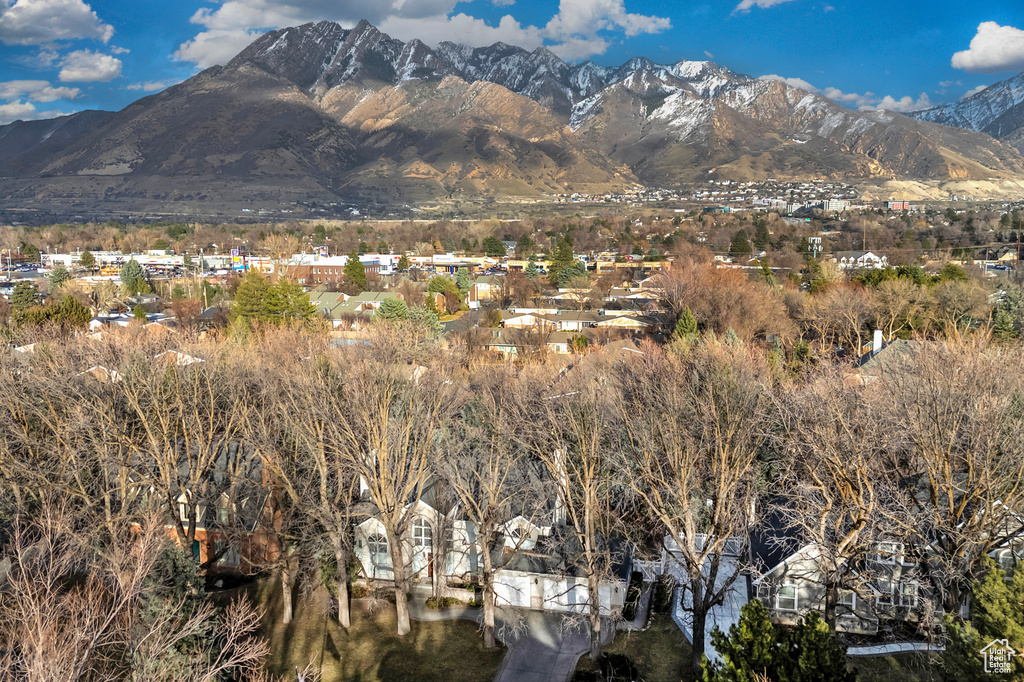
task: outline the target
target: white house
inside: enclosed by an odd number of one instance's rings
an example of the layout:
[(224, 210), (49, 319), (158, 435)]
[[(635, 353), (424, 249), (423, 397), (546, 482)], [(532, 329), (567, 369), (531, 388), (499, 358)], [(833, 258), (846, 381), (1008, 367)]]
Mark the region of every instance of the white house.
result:
[(878, 255), (868, 251), (844, 251), (835, 253), (833, 260), (843, 269), (859, 269), (863, 268), (872, 269), (881, 269), (888, 266), (887, 257), (883, 255)]

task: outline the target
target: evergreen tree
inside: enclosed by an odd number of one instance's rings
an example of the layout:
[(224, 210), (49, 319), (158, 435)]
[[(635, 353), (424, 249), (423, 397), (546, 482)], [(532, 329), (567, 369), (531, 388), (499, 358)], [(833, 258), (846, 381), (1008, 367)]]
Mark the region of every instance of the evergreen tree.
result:
[(12, 312), (16, 314), (28, 309), (38, 304), (38, 291), (35, 285), (27, 281), (23, 280), (16, 284), (10, 297), (9, 302)]
[(752, 254), (752, 247), (745, 230), (740, 229), (734, 236), (730, 246), (729, 255), (734, 258)]
[(52, 270), (49, 277), (50, 284), (53, 289), (58, 289), (68, 282), (70, 279), (70, 274), (66, 267), (62, 265), (57, 265)]
[(66, 329), (82, 329), (88, 327), (89, 323), (92, 319), (92, 312), (72, 296), (64, 294), (59, 303), (52, 307), (50, 314), (51, 319), (52, 319)]
[(396, 265), (398, 271), (402, 272), (407, 270), (411, 267), (411, 263), (409, 259), (406, 254), (402, 254)]
[(406, 303), (402, 299), (395, 299), (385, 299), (374, 313), (374, 318), (389, 321), (400, 321), (409, 318), (409, 309)]
[(34, 244), (23, 244), (20, 251), (22, 257), (30, 262), (37, 263), (40, 259), (40, 251)]
[(557, 286), (560, 288), (566, 288), (576, 280), (583, 278), (587, 278), (587, 273), (586, 266), (580, 261), (573, 261), (573, 263), (559, 270), (557, 278)]
[(133, 319), (138, 322), (145, 324), (148, 320), (147, 314), (145, 310), (142, 306), (135, 306), (132, 312)]
[(171, 294), (171, 301), (177, 301), (186, 298), (186, 292), (184, 288), (181, 284), (175, 284), (172, 289)]
[(360, 262), (357, 251), (353, 251), (348, 257), (344, 269), (344, 279), (356, 288), (361, 292), (366, 290), (367, 284), (367, 280), (364, 265)]
[(673, 333), (673, 338), (678, 339), (684, 339), (692, 343), (697, 337), (699, 333), (698, 323), (696, 318), (689, 307), (685, 307), (676, 323)]
[(531, 258), (526, 267), (524, 273), (527, 278), (532, 281), (536, 281), (538, 278), (540, 273), (536, 265), (535, 261)]
[(468, 293), (472, 284), (468, 269), (465, 267), (460, 267), (457, 271), (455, 280), (458, 288), (463, 297)]
[[(970, 619), (962, 622), (948, 614), (944, 617), (948, 637), (942, 663), (945, 679), (966, 682), (988, 680), (999, 677), (1010, 679), (1024, 679), (1024, 660), (1019, 654), (1024, 648), (1024, 570), (1015, 570), (1010, 580), (1006, 580), (1006, 573), (990, 559), (986, 559), (987, 570), (981, 580), (974, 583), (971, 590)], [(996, 639), (1006, 639), (1009, 646), (1019, 653), (1012, 660), (1011, 675), (999, 676), (986, 673), (980, 651)]]
[(848, 669), (845, 652), (818, 612), (810, 612), (795, 628), (788, 630), (777, 629), (770, 621), (767, 609), (758, 599), (744, 606), (738, 623), (730, 627), (728, 636), (716, 628), (710, 638), (722, 659), (718, 665), (705, 660), (702, 677), (704, 682), (758, 682), (764, 679), (792, 682), (855, 682), (856, 674)]
[(91, 270), (95, 267), (96, 263), (95, 258), (90, 251), (86, 250), (81, 255), (80, 260), (80, 264), (83, 268)]
[(705, 661), (703, 672), (703, 682), (759, 682), (764, 674), (771, 680), (779, 679), (775, 676), (778, 642), (774, 625), (769, 621), (767, 608), (756, 598), (743, 607), (738, 623), (730, 627), (728, 635), (724, 634), (717, 627), (712, 633), (711, 640), (722, 661), (716, 665)]
[(758, 250), (764, 250), (770, 243), (771, 236), (766, 223), (763, 219), (757, 219), (753, 243)]
[(524, 235), (517, 240), (516, 253), (521, 257), (527, 256), (532, 254), (536, 247), (534, 240), (528, 235)]
[(286, 279), (280, 279), (274, 287), (277, 291), (277, 296), (281, 302), (281, 311), (280, 315), (283, 320), (306, 322), (316, 317), (316, 307), (309, 301), (309, 295), (300, 284), (292, 280)]
[(1003, 309), (998, 309), (995, 314), (993, 321), (992, 332), (993, 336), (1000, 341), (1008, 341), (1012, 339), (1016, 336), (1016, 331), (1014, 327), (1013, 321), (1007, 311)]
[(572, 246), (572, 242), (566, 237), (559, 240), (555, 250), (550, 259), (551, 263), (548, 272), (549, 281), (553, 286), (558, 286), (560, 269), (570, 266), (575, 262)]
[(411, 307), (409, 311), (408, 319), (421, 325), (426, 329), (434, 336), (440, 336), (443, 330), (437, 314), (422, 307)]
[(506, 255), (506, 250), (504, 244), (497, 237), (491, 236), (487, 236), (483, 241), (481, 245), (485, 255), (492, 257), (499, 258)]
[(133, 259), (125, 263), (120, 272), (120, 278), (126, 290), (129, 295), (142, 294), (149, 294), (152, 290), (147, 279), (143, 266)]
[(251, 322), (267, 320), (267, 304), (270, 294), (270, 286), (265, 278), (254, 270), (249, 270), (243, 278), (236, 291), (232, 311), (233, 317)]

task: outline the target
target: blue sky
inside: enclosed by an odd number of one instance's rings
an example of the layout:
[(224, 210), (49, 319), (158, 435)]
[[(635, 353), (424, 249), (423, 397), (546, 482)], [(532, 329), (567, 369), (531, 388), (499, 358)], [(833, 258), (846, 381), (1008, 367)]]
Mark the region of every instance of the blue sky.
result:
[(0, 0), (0, 122), (40, 118), (92, 108), (114, 110), (229, 58), (264, 30), (328, 18), (350, 26), (363, 17), (403, 41), (417, 37), (432, 45), (442, 39), (482, 46), (498, 40), (531, 48), (544, 44), (568, 60), (588, 60), (614, 66), (637, 54), (664, 63), (687, 59), (710, 59), (733, 70), (756, 76), (775, 76), (830, 97), (851, 108), (881, 107), (901, 111), (958, 99), (980, 87), (1024, 70), (1024, 3), (1020, 0), (981, 0), (971, 3), (948, 0), (717, 0), (687, 2), (655, 0)]

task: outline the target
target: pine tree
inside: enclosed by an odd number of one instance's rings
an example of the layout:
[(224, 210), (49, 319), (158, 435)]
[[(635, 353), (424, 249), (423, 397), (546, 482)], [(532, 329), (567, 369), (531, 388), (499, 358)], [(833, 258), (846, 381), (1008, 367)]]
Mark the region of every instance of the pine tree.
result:
[(292, 280), (282, 279), (275, 285), (283, 305), (281, 315), (284, 320), (306, 322), (316, 317), (316, 306), (310, 302), (309, 295), (300, 284)]
[(525, 275), (528, 279), (532, 281), (536, 281), (540, 274), (535, 262), (532, 258), (527, 265), (525, 269)]
[(440, 336), (443, 330), (437, 314), (422, 307), (411, 307), (409, 311), (408, 319), (422, 325), (432, 336)]
[(587, 278), (587, 271), (585, 265), (580, 261), (573, 261), (573, 263), (566, 267), (560, 268), (557, 278), (557, 286), (562, 289), (567, 288), (573, 283), (583, 283), (578, 280)]
[(680, 315), (673, 332), (673, 338), (678, 339), (684, 339), (692, 343), (697, 337), (699, 333), (698, 322), (696, 318), (688, 306), (686, 306)]
[[(987, 571), (981, 580), (974, 583), (971, 591), (970, 620), (960, 621), (948, 614), (944, 617), (948, 637), (945, 651), (942, 658), (942, 665), (947, 679), (967, 682), (993, 679), (1000, 676), (985, 673), (979, 651), (994, 640), (1006, 638), (1009, 646), (1018, 652), (1024, 651), (1024, 570), (1015, 570), (1010, 580), (1006, 580), (1006, 573), (990, 559), (986, 559)], [(1024, 679), (1024, 660), (1019, 655), (1012, 658), (1012, 674), (1003, 676), (1007, 679)]]
[(94, 268), (96, 263), (93, 255), (90, 251), (86, 250), (81, 255), (80, 260), (80, 264), (83, 268), (90, 269)]
[(753, 600), (743, 607), (738, 623), (730, 627), (728, 636), (716, 628), (711, 636), (712, 643), (722, 659), (719, 664), (704, 663), (703, 682), (756, 682), (766, 673), (771, 680), (779, 679), (774, 675), (777, 640), (775, 628), (769, 619), (767, 609), (759, 600)]
[(389, 321), (400, 321), (409, 318), (409, 309), (406, 303), (402, 299), (395, 299), (385, 299), (374, 313), (374, 318)]
[(70, 274), (66, 267), (62, 265), (57, 265), (52, 270), (49, 277), (50, 284), (54, 289), (58, 289), (68, 282), (70, 279)]
[(147, 280), (145, 271), (141, 264), (133, 259), (124, 264), (120, 273), (120, 278), (126, 290), (129, 295), (142, 294), (149, 294), (152, 290)]
[(141, 306), (136, 305), (132, 311), (132, 315), (135, 321), (145, 324), (149, 320), (145, 309)]
[(1008, 341), (1012, 339), (1016, 336), (1016, 331), (1012, 319), (1005, 309), (998, 309), (994, 316), (992, 331), (993, 336), (1000, 341)]
[(485, 255), (492, 257), (499, 258), (506, 255), (506, 250), (504, 244), (497, 237), (489, 236), (484, 239), (481, 245)]
[(344, 279), (361, 292), (366, 290), (367, 284), (367, 280), (364, 266), (359, 259), (357, 251), (353, 251), (348, 257), (344, 269)]
[(771, 236), (766, 223), (763, 219), (757, 219), (756, 224), (755, 233), (753, 241), (754, 246), (759, 250), (764, 250), (770, 243)]
[(456, 284), (463, 297), (468, 293), (472, 284), (468, 269), (465, 267), (460, 267), (456, 273)]
[(553, 286), (558, 286), (560, 269), (570, 266), (575, 262), (572, 246), (572, 242), (567, 238), (561, 238), (558, 242), (555, 251), (552, 255), (550, 260), (551, 262), (548, 273), (549, 281)]
[(93, 316), (91, 311), (72, 296), (68, 295), (64, 295), (58, 304), (54, 305), (50, 314), (52, 319), (57, 322), (66, 329), (81, 329), (87, 327)]
[(23, 280), (17, 283), (9, 299), (10, 307), (15, 314), (19, 313), (38, 304), (38, 291), (34, 284)]
[(752, 254), (752, 248), (746, 232), (741, 229), (735, 235), (731, 243), (729, 253), (731, 257), (739, 257)]
[(777, 629), (770, 621), (767, 609), (758, 599), (744, 606), (738, 623), (730, 627), (728, 636), (716, 628), (710, 638), (722, 659), (718, 665), (705, 660), (702, 677), (703, 682), (758, 682), (764, 679), (792, 682), (855, 682), (856, 674), (847, 668), (846, 653), (819, 614), (813, 611), (790, 630)]
[(265, 321), (267, 317), (267, 304), (270, 293), (270, 287), (266, 279), (255, 271), (251, 270), (243, 278), (236, 291), (232, 312), (235, 318), (251, 322), (256, 321)]
[(407, 270), (411, 267), (411, 263), (409, 259), (406, 254), (402, 254), (396, 265), (397, 270), (401, 272)]

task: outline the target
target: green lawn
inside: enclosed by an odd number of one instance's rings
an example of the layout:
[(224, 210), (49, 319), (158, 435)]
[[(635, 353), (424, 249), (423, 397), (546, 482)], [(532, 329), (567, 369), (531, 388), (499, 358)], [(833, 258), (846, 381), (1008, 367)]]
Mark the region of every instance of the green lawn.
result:
[(355, 611), (351, 629), (347, 632), (329, 618), (313, 603), (297, 600), (294, 620), (287, 626), (281, 623), (281, 596), (279, 587), (263, 582), (252, 592), (261, 609), (265, 609), (263, 635), (270, 641), (271, 651), (267, 667), (272, 674), (286, 674), (311, 663), (314, 670), (322, 669), (322, 682), (490, 682), (495, 676), (505, 649), (485, 651), (476, 624), (466, 621), (449, 621), (424, 623), (413, 621), (411, 634), (402, 639), (395, 636), (395, 616), (392, 609), (384, 609), (372, 616)]
[[(637, 667), (640, 677), (646, 682), (691, 682), (694, 678), (690, 670), (691, 647), (679, 629), (667, 614), (657, 614), (652, 617), (650, 625), (646, 631), (618, 633), (612, 643), (601, 650), (610, 654), (623, 654), (630, 658)], [(579, 661), (577, 670), (582, 671), (595, 669), (585, 654)]]

